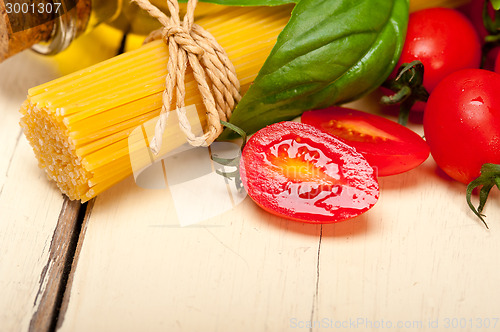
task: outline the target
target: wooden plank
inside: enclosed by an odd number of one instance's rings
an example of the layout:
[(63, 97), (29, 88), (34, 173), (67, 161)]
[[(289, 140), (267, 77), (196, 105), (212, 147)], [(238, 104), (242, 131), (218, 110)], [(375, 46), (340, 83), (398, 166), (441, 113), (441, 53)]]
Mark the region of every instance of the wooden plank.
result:
[(63, 297), (59, 307), (59, 312), (55, 313), (56, 324), (55, 328), (58, 329), (62, 325), (65, 313), (67, 309), (70, 297), (70, 292), (73, 282), (74, 275), (74, 271), (76, 271), (81, 250), (84, 240), (89, 219), (92, 212), (95, 201), (95, 198), (89, 201), (81, 208), (80, 213), (84, 212), (84, 217), (81, 221), (79, 234), (75, 249), (72, 253), (73, 254), (72, 259), (70, 270), (68, 272), (68, 277), (64, 286), (64, 292), (62, 293)]
[(22, 134), (18, 123), (20, 117), (19, 108), (26, 95), (28, 88), (53, 78), (57, 75), (52, 66), (47, 60), (30, 53), (23, 53), (0, 64), (0, 121), (0, 198), (0, 281), (2, 292), (0, 299), (0, 331), (25, 331), (29, 329), (32, 314), (39, 309), (43, 299), (48, 298), (43, 293), (50, 288), (49, 278), (53, 275), (58, 260), (53, 256), (56, 242), (51, 245), (60, 215), (60, 222), (68, 222), (61, 213), (64, 200), (60, 192), (48, 182), (44, 175), (37, 167), (33, 152)]
[[(73, 256), (77, 243), (79, 233), (78, 216), (81, 205), (78, 201), (70, 201), (66, 196), (51, 240), (47, 262), (40, 276), (40, 291), (36, 294), (35, 303), (39, 303), (38, 307), (30, 321), (29, 331), (51, 331), (55, 328), (59, 310), (66, 285), (67, 277), (70, 271)], [(42, 293), (42, 285), (45, 286)]]
[(320, 226), (287, 222), (264, 212), (247, 199), (237, 208), (211, 220), (210, 225), (181, 227), (172, 222), (174, 210), (166, 190), (148, 190), (137, 187), (131, 178), (97, 197), (93, 210), (85, 227), (85, 234), (67, 295), (67, 309), (61, 313), (59, 331), (118, 330), (122, 331), (155, 330), (213, 330), (222, 325), (233, 326), (235, 330), (278, 330), (283, 324), (283, 317), (292, 312), (310, 314), (316, 285), (316, 272)]

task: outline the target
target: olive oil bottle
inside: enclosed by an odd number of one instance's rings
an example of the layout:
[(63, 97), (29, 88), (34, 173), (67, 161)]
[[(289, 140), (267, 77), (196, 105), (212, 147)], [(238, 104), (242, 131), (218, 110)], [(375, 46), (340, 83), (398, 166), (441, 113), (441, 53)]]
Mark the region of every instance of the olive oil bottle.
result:
[[(105, 23), (124, 31), (142, 35), (146, 35), (160, 27), (159, 23), (135, 4), (127, 0), (0, 0), (0, 62), (13, 55), (23, 50), (30, 48), (42, 54), (56, 54), (67, 48), (77, 37), (93, 29), (100, 24)], [(200, 2), (196, 10), (196, 18), (213, 13), (224, 7)], [(166, 1), (156, 0), (151, 2), (166, 13), (168, 13)], [(180, 4), (181, 16), (185, 11), (185, 4)]]

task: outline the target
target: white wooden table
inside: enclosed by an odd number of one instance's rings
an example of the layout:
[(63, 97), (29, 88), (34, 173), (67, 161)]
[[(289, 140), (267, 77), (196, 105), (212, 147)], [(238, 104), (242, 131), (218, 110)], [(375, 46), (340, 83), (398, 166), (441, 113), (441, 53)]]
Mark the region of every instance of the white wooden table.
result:
[[(18, 125), (18, 110), (28, 88), (58, 76), (53, 60), (28, 53), (24, 53), (0, 65), (0, 331), (212, 331), (379, 330), (387, 328), (396, 331), (500, 331), (500, 197), (495, 188), (485, 210), (491, 230), (486, 230), (465, 205), (464, 186), (444, 177), (431, 158), (418, 168), (405, 174), (380, 179), (381, 197), (375, 208), (353, 220), (331, 225), (309, 225), (281, 219), (263, 211), (248, 198), (234, 209), (212, 219), (211, 225), (176, 226), (172, 222), (173, 212), (168, 190), (143, 190), (129, 178), (80, 208), (80, 204), (68, 201), (37, 167), (35, 158)], [(413, 125), (413, 129), (421, 132), (420, 125)]]

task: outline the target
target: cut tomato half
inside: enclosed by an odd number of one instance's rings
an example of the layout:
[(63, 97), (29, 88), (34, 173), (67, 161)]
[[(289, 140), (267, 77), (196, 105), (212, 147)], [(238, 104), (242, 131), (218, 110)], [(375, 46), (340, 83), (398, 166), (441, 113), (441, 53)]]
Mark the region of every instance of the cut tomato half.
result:
[(347, 144), (352, 146), (366, 158), (370, 165), (375, 168), (378, 176), (387, 176), (406, 172), (418, 166), (428, 158), (430, 150), (426, 142), (417, 134), (411, 130), (397, 123), (383, 117), (348, 108), (334, 106), (325, 109), (308, 111), (302, 114), (301, 122), (312, 125), (334, 136)]
[(249, 139), (243, 151), (240, 163), (240, 173), (242, 182), (250, 197), (262, 208), (276, 215), (295, 220), (312, 223), (333, 223), (355, 217), (367, 211), (377, 202), (379, 194), (379, 186), (373, 170), (364, 157), (353, 148), (330, 135), (312, 126), (296, 122), (280, 122), (261, 129)]

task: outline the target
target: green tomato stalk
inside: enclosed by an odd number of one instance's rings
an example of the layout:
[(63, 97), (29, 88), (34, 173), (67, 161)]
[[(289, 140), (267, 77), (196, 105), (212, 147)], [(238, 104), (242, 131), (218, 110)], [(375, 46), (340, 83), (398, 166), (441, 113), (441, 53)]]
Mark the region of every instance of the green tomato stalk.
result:
[[(500, 165), (487, 163), (481, 167), (481, 175), (477, 178), (469, 183), (467, 187), (466, 195), (466, 199), (468, 204), (470, 208), (476, 215), (484, 224), (488, 228), (489, 228), (487, 224), (484, 219), (485, 216), (482, 211), (486, 202), (490, 191), (495, 184), (500, 190)], [(478, 187), (481, 187), (479, 194), (479, 205), (477, 209), (475, 207), (472, 203), (471, 198), (473, 190)]]
[[(489, 35), (485, 37), (485, 43), (493, 43), (498, 44), (500, 41), (500, 0), (491, 0), (484, 2), (483, 11), (483, 22), (485, 27), (489, 34)], [(488, 7), (490, 2), (495, 11), (494, 18), (490, 16)]]
[[(484, 43), (482, 47), (482, 53), (483, 55), (481, 67), (482, 68), (484, 67), (487, 60), (487, 56), (491, 50), (500, 45), (500, 0), (485, 0), (483, 6), (483, 10), (482, 14), (483, 20), (483, 24), (485, 28), (488, 33), (488, 35), (484, 37)], [(494, 11), (493, 18), (490, 14), (490, 4)]]
[(410, 111), (413, 105), (418, 101), (426, 102), (429, 96), (429, 94), (423, 86), (424, 66), (421, 61), (417, 60), (402, 64), (398, 71), (396, 78), (385, 81), (382, 86), (396, 92), (392, 95), (381, 97), (381, 103), (385, 105), (389, 105), (400, 104), (398, 123), (406, 125), (408, 121)]
[(247, 135), (245, 131), (233, 124), (220, 120), (220, 123), (225, 127), (233, 131), (237, 134), (242, 138), (242, 144), (240, 149), (241, 151), (240, 155), (234, 158), (220, 158), (213, 155), (211, 157), (213, 161), (220, 164), (224, 166), (233, 167), (235, 171), (229, 172), (224, 172), (216, 169), (216, 173), (223, 176), (229, 180), (235, 180), (236, 189), (240, 192), (244, 190), (240, 175), (240, 171), (239, 166), (242, 152), (244, 148), (247, 141)]

